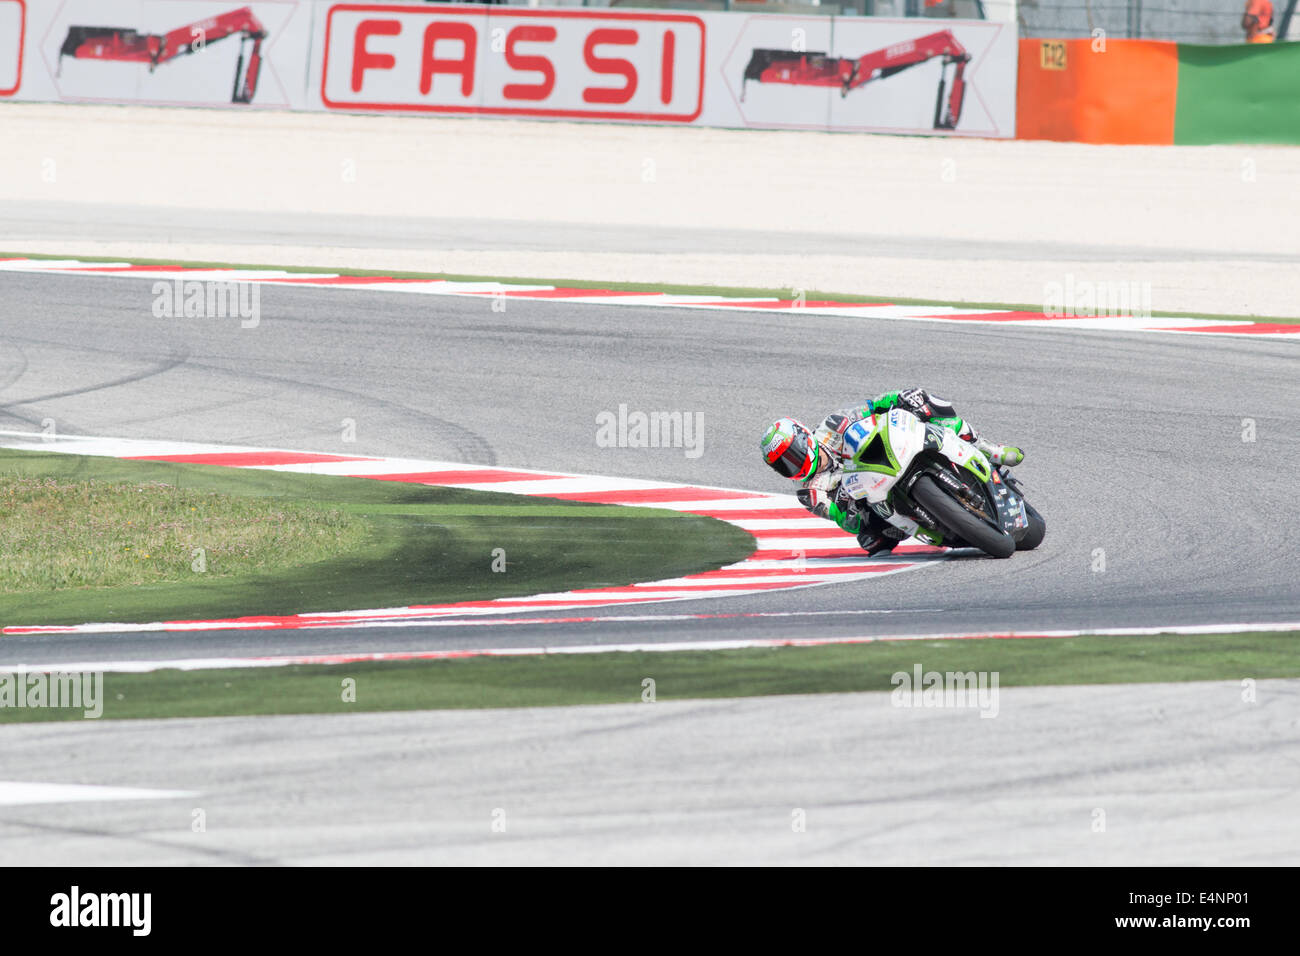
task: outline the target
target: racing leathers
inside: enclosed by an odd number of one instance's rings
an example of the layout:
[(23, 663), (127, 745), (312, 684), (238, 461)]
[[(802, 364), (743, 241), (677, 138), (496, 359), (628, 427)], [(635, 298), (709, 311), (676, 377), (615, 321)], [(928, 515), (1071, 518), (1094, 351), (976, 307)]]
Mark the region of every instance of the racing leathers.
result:
[(882, 394), (862, 404), (831, 413), (813, 432), (814, 440), (828, 453), (820, 456), (819, 466), (796, 493), (801, 504), (816, 516), (831, 520), (844, 530), (856, 535), (860, 545), (869, 555), (891, 550), (912, 534), (928, 534), (909, 520), (895, 515), (896, 524), (888, 521), (875, 511), (852, 499), (841, 487), (844, 432), (857, 421), (896, 408), (903, 408), (925, 421), (949, 428), (962, 439), (975, 445), (996, 464), (1011, 466), (1023, 461), (1023, 454), (1018, 448), (993, 444), (983, 439), (967, 422), (960, 418), (952, 405), (920, 388), (910, 388)]

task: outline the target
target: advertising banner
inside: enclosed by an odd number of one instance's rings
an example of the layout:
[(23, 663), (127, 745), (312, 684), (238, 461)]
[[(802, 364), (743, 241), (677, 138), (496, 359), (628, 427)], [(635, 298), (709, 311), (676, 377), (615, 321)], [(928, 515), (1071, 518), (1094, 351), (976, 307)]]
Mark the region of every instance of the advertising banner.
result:
[[(134, 103), (158, 105), (267, 107), (303, 109), (308, 106), (304, 84), (310, 47), (312, 7), (310, 0), (259, 0), (247, 4), (232, 0), (67, 0), (61, 3), (27, 1), (21, 86), (9, 95), (13, 99), (94, 103)], [(11, 34), (5, 23), (12, 18), (13, 0), (0, 0), (0, 89), (4, 92), (10, 54), (4, 49)]]
[(322, 26), (321, 103), (328, 109), (462, 113), (691, 123), (701, 114), (704, 89), (704, 24), (697, 16), (673, 14), (493, 9), (486, 7), (423, 7), (341, 4), (328, 6)]
[(311, 73), (321, 77), (318, 105), (327, 110), (483, 114), (764, 128), (829, 129), (1011, 137), (1014, 133), (1017, 39), (1013, 25), (980, 21), (820, 17), (628, 10), (550, 10), (484, 6), (320, 3)]
[(72, 0), (35, 4), (28, 0), (0, 0), (0, 97), (22, 100), (512, 117), (735, 127), (862, 131), (1010, 137), (1015, 131), (1017, 37), (1011, 23), (926, 18), (899, 19), (596, 8), (549, 9), (511, 6), (308, 0)]
[(11, 97), (18, 91), (20, 85), (26, 28), (26, 7), (25, 0), (0, 0), (0, 97)]

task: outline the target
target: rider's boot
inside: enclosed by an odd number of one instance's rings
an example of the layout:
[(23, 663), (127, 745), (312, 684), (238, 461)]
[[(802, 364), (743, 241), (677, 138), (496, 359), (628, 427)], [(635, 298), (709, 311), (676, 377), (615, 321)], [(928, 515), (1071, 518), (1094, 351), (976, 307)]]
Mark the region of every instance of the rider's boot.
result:
[(1024, 461), (1024, 452), (1016, 446), (994, 444), (982, 438), (978, 438), (973, 444), (982, 452), (996, 465), (1012, 467)]
[(884, 552), (892, 551), (900, 542), (896, 539), (885, 535), (868, 527), (864, 527), (857, 535), (857, 542), (869, 556)]
[(961, 422), (957, 433), (959, 438), (973, 445), (990, 459), (995, 465), (1011, 467), (1021, 463), (1024, 459), (1024, 453), (1019, 447), (992, 443), (984, 438), (972, 428), (968, 422)]
[(868, 512), (857, 535), (857, 543), (870, 555), (892, 551), (907, 537), (907, 533), (881, 519), (873, 513)]

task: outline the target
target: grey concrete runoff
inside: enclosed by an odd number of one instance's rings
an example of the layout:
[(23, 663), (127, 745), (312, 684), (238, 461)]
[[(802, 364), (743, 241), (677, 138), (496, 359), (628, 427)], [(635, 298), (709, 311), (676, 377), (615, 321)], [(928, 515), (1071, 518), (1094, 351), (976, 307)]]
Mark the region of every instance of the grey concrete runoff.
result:
[(673, 702), (666, 682), (656, 703), (508, 710), (36, 724), (4, 727), (0, 778), (197, 791), (189, 798), (0, 806), (0, 858), (13, 865), (414, 865), (589, 864), (616, 865), (1295, 865), (1300, 859), (1300, 824), (1293, 813), (1300, 788), (1300, 680), (1264, 680), (1249, 703), (1239, 682), (999, 689), (996, 717), (982, 718), (978, 709), (898, 708), (886, 692)]

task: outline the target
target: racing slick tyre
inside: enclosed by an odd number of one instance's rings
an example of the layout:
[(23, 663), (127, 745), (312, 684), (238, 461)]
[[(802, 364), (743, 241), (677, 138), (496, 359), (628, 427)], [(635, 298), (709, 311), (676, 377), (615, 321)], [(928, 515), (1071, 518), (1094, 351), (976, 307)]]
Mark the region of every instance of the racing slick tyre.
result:
[(911, 489), (912, 496), (937, 519), (945, 531), (996, 558), (1009, 558), (1016, 551), (1016, 543), (1013, 537), (993, 527), (973, 514), (942, 490), (932, 477), (927, 475), (919, 477)]

